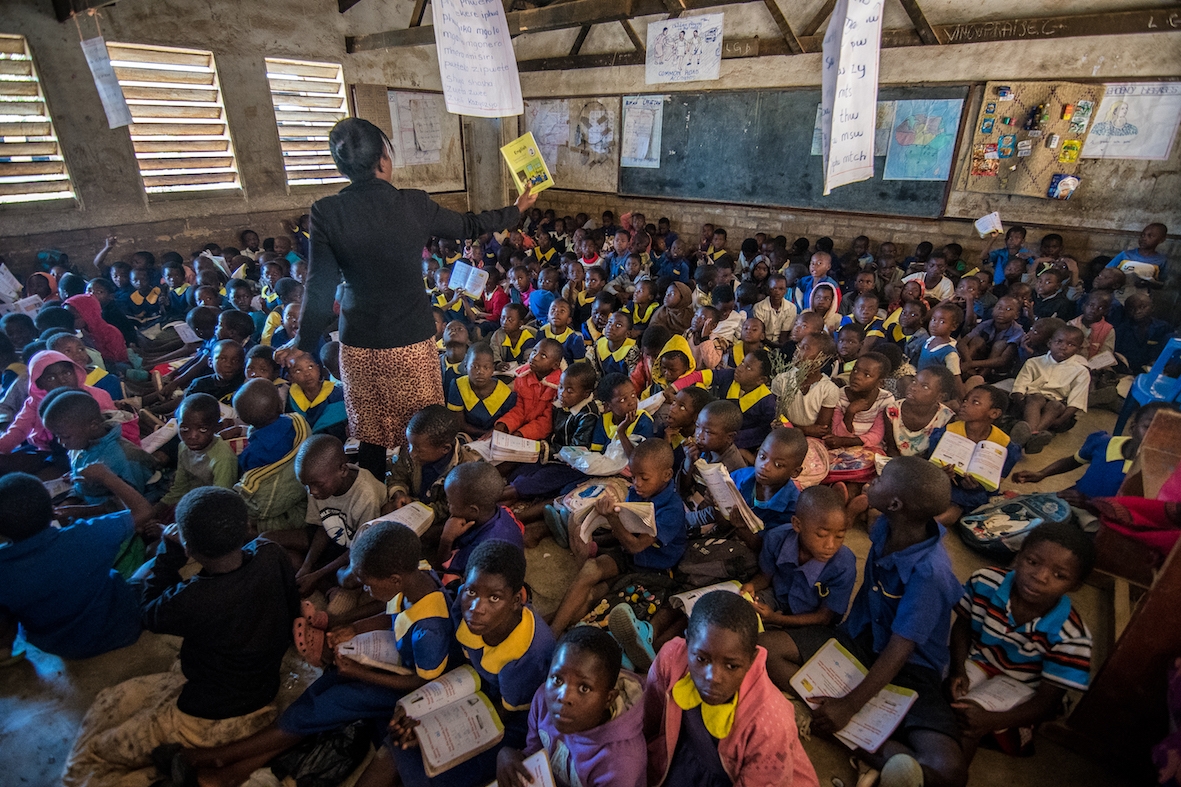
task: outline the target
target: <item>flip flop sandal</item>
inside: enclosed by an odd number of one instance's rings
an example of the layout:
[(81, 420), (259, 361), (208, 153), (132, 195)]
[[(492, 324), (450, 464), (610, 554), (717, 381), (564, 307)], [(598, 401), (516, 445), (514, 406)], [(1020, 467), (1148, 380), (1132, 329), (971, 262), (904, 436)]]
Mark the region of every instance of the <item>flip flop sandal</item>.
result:
[(324, 610), (319, 609), (308, 599), (301, 600), (301, 614), (314, 629), (327, 630), (329, 621), (328, 613)]
[(293, 626), (293, 636), (297, 650), (311, 666), (319, 668), (324, 667), (323, 655), (325, 644), (325, 632), (310, 625), (307, 620), (301, 617), (296, 619)]
[(875, 787), (878, 783), (880, 779), (880, 772), (855, 756), (850, 757), (850, 765), (858, 772), (858, 778), (856, 783), (856, 787)]
[(569, 549), (570, 545), (568, 531), (567, 527), (558, 508), (552, 505), (546, 505), (543, 512), (543, 518), (556, 544), (563, 549)]

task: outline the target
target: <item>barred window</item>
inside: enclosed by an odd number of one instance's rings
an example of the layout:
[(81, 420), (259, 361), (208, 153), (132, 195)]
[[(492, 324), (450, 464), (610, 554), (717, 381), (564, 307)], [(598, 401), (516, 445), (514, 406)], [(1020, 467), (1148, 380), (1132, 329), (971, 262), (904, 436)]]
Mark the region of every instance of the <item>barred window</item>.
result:
[(328, 135), (333, 125), (348, 115), (342, 68), (339, 64), (275, 58), (266, 58), (266, 66), (288, 185), (305, 185), (344, 182), (348, 180), (339, 174), (329, 152)]
[(240, 190), (240, 181), (220, 87), (212, 52), (107, 42), (108, 53), (133, 119), (130, 134), (145, 190), (150, 194), (226, 190)]
[(72, 199), (75, 195), (26, 39), (18, 35), (0, 35), (0, 204)]

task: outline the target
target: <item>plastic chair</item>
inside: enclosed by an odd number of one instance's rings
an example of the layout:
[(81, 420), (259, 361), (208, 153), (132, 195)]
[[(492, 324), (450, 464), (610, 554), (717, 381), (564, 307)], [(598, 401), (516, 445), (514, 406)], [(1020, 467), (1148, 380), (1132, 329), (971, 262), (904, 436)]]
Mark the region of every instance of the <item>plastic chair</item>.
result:
[(1181, 378), (1164, 375), (1165, 367), (1177, 352), (1181, 351), (1181, 338), (1170, 338), (1149, 372), (1136, 376), (1122, 407), (1113, 431), (1113, 435), (1120, 435), (1129, 418), (1138, 407), (1153, 401), (1176, 402), (1181, 398)]

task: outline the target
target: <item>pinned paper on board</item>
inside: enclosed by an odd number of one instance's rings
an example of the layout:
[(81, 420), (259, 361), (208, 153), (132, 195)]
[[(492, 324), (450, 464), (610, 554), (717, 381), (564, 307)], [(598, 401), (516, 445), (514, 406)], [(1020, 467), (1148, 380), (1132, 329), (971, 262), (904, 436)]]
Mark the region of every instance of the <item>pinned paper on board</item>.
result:
[(623, 112), (621, 154), (621, 167), (659, 168), (661, 151), (664, 96), (637, 96), (623, 96), (622, 106)]

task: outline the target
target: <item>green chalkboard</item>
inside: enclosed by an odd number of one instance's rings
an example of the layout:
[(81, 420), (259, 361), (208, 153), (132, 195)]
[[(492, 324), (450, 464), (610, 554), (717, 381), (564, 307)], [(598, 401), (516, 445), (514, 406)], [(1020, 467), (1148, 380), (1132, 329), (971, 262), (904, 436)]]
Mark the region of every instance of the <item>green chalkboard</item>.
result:
[[(660, 169), (620, 168), (620, 194), (919, 217), (939, 217), (944, 207), (945, 181), (882, 181), (885, 156), (875, 157), (874, 179), (837, 188), (828, 197), (823, 196), (822, 157), (810, 155), (817, 104), (821, 101), (820, 89), (672, 93), (664, 105)], [(878, 100), (921, 99), (967, 99), (968, 85), (934, 87), (880, 88)]]

